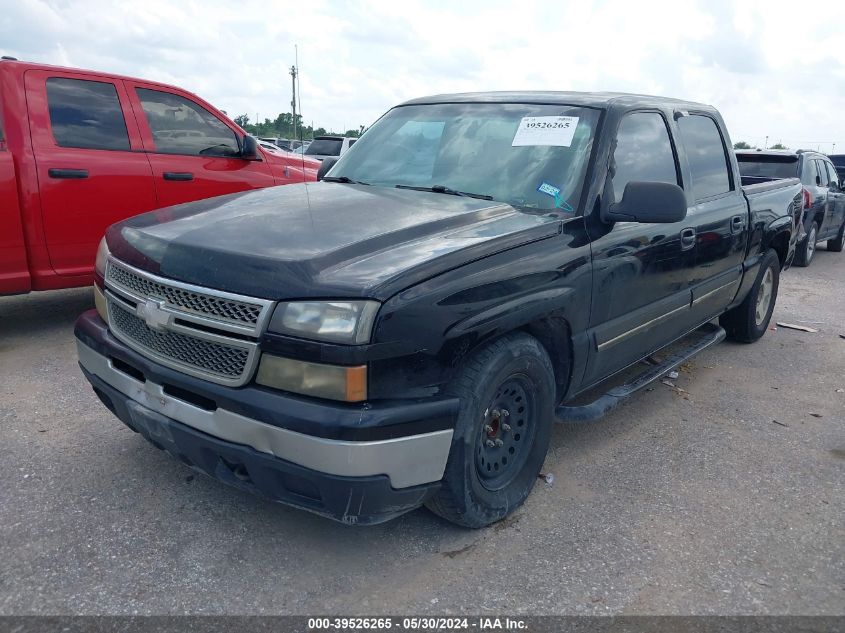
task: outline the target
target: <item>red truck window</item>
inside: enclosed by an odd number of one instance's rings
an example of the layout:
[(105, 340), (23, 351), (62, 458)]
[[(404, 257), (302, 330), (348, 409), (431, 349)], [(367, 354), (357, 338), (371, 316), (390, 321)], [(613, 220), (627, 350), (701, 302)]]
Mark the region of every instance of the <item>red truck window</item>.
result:
[(196, 103), (175, 94), (142, 88), (136, 88), (140, 100), (156, 145), (156, 151), (160, 153), (217, 156), (235, 156), (239, 154), (239, 145), (234, 132), (214, 115)]
[(126, 124), (115, 86), (111, 83), (55, 77), (46, 79), (46, 87), (50, 119), (54, 139), (59, 146), (75, 148), (117, 150), (131, 150)]

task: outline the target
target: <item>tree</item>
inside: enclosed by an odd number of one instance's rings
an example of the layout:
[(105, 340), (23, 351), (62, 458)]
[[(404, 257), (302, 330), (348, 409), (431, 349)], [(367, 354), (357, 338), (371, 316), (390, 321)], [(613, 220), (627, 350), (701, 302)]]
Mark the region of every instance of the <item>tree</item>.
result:
[(790, 149), (781, 143), (776, 143), (770, 147), (770, 149), (779, 150), (783, 150)]
[(241, 114), (233, 119), (235, 123), (245, 130), (249, 124), (249, 118), (247, 114)]
[(733, 148), (736, 149), (751, 149), (751, 147), (747, 142), (743, 141), (738, 141), (740, 142), (734, 143)]

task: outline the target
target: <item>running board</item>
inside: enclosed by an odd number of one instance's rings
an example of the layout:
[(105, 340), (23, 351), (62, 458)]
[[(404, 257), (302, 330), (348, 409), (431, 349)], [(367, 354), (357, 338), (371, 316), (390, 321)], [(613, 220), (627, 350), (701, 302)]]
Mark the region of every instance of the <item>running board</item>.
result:
[(613, 388), (591, 403), (580, 406), (560, 406), (555, 409), (555, 416), (558, 422), (565, 423), (575, 423), (586, 422), (598, 419), (613, 409), (625, 399), (666, 374), (705, 349), (725, 339), (726, 333), (724, 329), (712, 323), (707, 323), (693, 332), (701, 335), (696, 341), (687, 347), (669, 356), (658, 364), (651, 367), (630, 382)]

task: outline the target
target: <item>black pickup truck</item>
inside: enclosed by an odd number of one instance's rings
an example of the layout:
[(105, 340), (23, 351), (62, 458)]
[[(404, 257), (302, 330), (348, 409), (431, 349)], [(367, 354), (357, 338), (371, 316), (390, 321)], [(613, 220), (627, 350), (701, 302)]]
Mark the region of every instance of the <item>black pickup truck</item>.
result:
[[(750, 343), (765, 334), (776, 299), (780, 272), (792, 259), (803, 199), (797, 178), (743, 187), (723, 119), (712, 106), (637, 95), (537, 92), (445, 95), (411, 101), (389, 110), (342, 158), (324, 160), (320, 182), (235, 194), (150, 212), (110, 227), (96, 258), (95, 309), (80, 316), (75, 329), (81, 368), (104, 404), (128, 426), (188, 465), (228, 484), (348, 523), (378, 523), (424, 504), (443, 518), (476, 528), (504, 518), (527, 498), (543, 464), (555, 419), (574, 421), (597, 417), (627, 395), (726, 335)], [(642, 374), (601, 393), (608, 379), (681, 338), (691, 341)], [(587, 391), (601, 394), (576, 406)]]

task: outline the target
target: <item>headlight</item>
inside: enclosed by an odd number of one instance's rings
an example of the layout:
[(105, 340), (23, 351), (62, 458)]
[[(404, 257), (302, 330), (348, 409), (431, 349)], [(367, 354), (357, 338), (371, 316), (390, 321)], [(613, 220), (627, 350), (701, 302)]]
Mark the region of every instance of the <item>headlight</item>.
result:
[(380, 305), (377, 301), (312, 301), (280, 303), (275, 310), (268, 328), (272, 332), (329, 342), (352, 344), (364, 344), (370, 341), (374, 321)]
[(105, 237), (103, 237), (100, 242), (97, 250), (95, 264), (95, 271), (103, 280), (105, 277), (107, 260), (110, 253)]
[(359, 402), (367, 399), (367, 369), (365, 365), (349, 367), (315, 363), (280, 357), (264, 353), (262, 357), (256, 379), (257, 383), (268, 387), (310, 396), (349, 402)]

